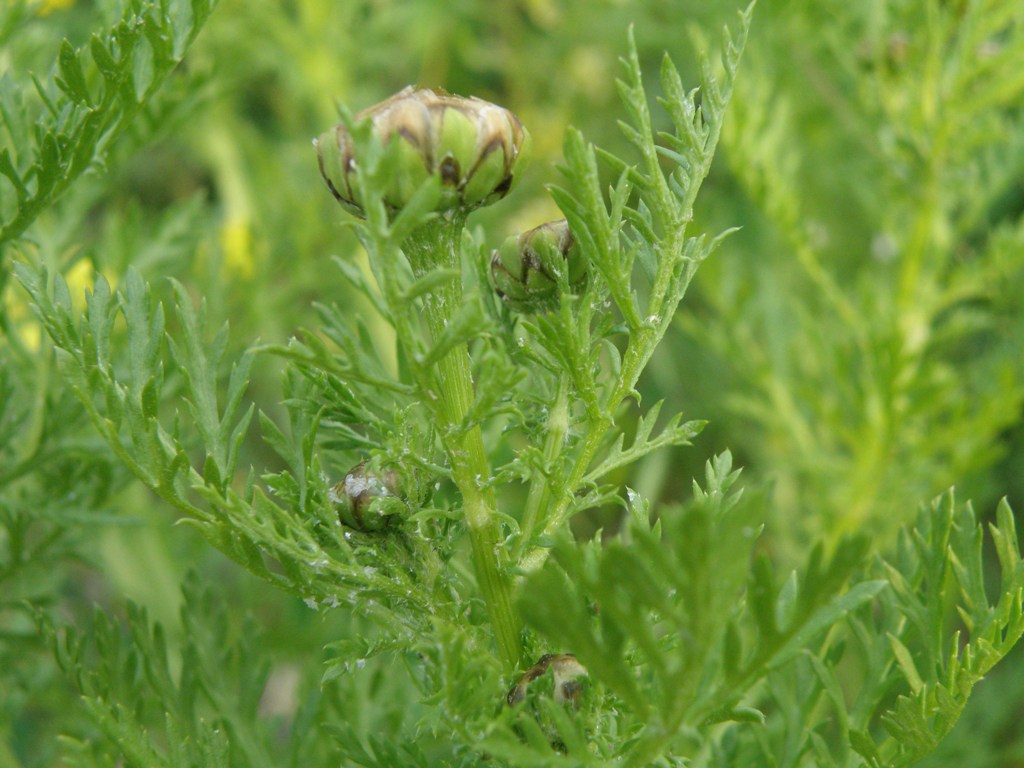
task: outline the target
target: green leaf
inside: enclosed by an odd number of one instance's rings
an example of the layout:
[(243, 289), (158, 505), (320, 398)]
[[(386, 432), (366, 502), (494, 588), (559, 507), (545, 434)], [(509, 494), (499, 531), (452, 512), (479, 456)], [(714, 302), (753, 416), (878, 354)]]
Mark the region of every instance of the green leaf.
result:
[(90, 53), (93, 61), (99, 70), (104, 79), (108, 81), (108, 86), (116, 86), (119, 76), (119, 69), (117, 64), (100, 35), (94, 34), (90, 39)]
[(903, 672), (905, 678), (910, 686), (912, 692), (916, 694), (924, 687), (924, 683), (917, 669), (909, 649), (896, 637), (890, 633), (888, 638), (896, 660)]
[(91, 97), (89, 91), (77, 52), (66, 38), (62, 43), (58, 57), (58, 65), (60, 76), (58, 83), (72, 101), (85, 105), (91, 105)]
[[(5, 125), (19, 149), (19, 163), (8, 153), (6, 163), (0, 154), (0, 172), (12, 180), (19, 198), (16, 210), (0, 223), (0, 244), (22, 236), (36, 220), (124, 132), (171, 74), (214, 7), (213, 0), (193, 0), (191, 17), (186, 19), (180, 3), (147, 6), (131, 3), (123, 9), (123, 17), (107, 31), (94, 33), (88, 41), (89, 57), (103, 79), (95, 95), (88, 88), (89, 73), (83, 65), (83, 54), (65, 39), (60, 45), (54, 66), (59, 94), (50, 95), (46, 87), (29, 77), (48, 113), (34, 123), (22, 107), (14, 107), (19, 91), (13, 80), (5, 76), (0, 86), (0, 103)], [(29, 192), (24, 169), (32, 167), (37, 182)], [(137, 45), (140, 38), (164, 40), (154, 49), (149, 44)], [(167, 48), (174, 49), (174, 57), (166, 58)]]
[(8, 148), (4, 148), (0, 153), (0, 172), (11, 181), (14, 186), (18, 196), (19, 202), (27, 198), (30, 194), (13, 163), (10, 152)]
[(690, 445), (693, 438), (700, 434), (706, 424), (706, 421), (691, 421), (683, 423), (681, 414), (675, 414), (658, 434), (652, 438), (651, 434), (660, 413), (663, 401), (659, 401), (640, 417), (637, 423), (634, 437), (629, 448), (624, 448), (625, 435), (620, 434), (605, 459), (585, 476), (584, 483), (597, 483), (601, 478), (615, 470), (628, 465), (659, 449), (674, 446)]
[(1003, 498), (999, 503), (996, 514), (997, 518), (996, 524), (989, 526), (990, 534), (995, 545), (1001, 573), (1000, 592), (1004, 595), (1008, 595), (1017, 590), (1024, 579), (1024, 566), (1022, 562), (1015, 523), (1015, 518), (1007, 500)]
[(118, 294), (119, 301), (127, 326), (130, 381), (134, 391), (139, 392), (140, 388), (151, 387), (158, 391), (161, 379), (161, 354), (164, 344), (164, 314), (162, 304), (153, 306), (150, 289), (136, 269), (130, 268), (126, 274), (124, 290)]
[(883, 579), (859, 583), (848, 591), (830, 601), (829, 603), (813, 613), (779, 650), (771, 661), (770, 668), (774, 669), (786, 663), (804, 648), (810, 644), (811, 640), (847, 616), (872, 600), (889, 586)]
[(853, 730), (849, 732), (849, 739), (851, 748), (867, 760), (869, 766), (878, 766), (882, 765), (881, 758), (878, 752), (875, 742), (867, 732), (858, 730)]
[(734, 707), (725, 709), (712, 713), (705, 721), (707, 725), (712, 725), (718, 723), (729, 722), (765, 724), (765, 717), (764, 713), (757, 709), (752, 707)]

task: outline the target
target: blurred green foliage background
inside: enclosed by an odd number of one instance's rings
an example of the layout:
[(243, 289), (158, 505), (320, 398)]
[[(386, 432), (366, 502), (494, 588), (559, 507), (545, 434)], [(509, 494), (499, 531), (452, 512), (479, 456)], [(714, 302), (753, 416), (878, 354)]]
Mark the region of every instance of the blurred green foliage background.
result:
[[(868, 528), (884, 551), (920, 505), (953, 484), (985, 511), (1004, 495), (1024, 510), (1024, 100), (1024, 23), (1019, 3), (958, 0), (761, 0), (716, 166), (698, 201), (699, 229), (741, 228), (699, 273), (676, 325), (642, 383), (643, 395), (712, 422), (695, 446), (650, 457), (630, 483), (657, 500), (679, 500), (709, 455), (730, 447), (748, 482), (771, 495), (768, 543), (785, 563), (815, 538)], [(24, 247), (83, 291), (98, 272), (117, 285), (131, 263), (164, 296), (172, 276), (206, 299), (213, 326), (229, 320), (232, 344), (277, 343), (316, 321), (311, 302), (343, 297), (348, 288), (328, 257), (363, 258), (319, 175), (310, 140), (337, 120), (336, 103), (362, 109), (410, 83), (486, 98), (514, 110), (534, 137), (532, 165), (510, 198), (474, 218), (489, 243), (558, 215), (543, 187), (557, 180), (563, 132), (571, 123), (600, 145), (625, 154), (614, 81), (630, 23), (653, 84), (663, 50), (694, 83), (696, 56), (738, 10), (729, 0), (450, 0), (223, 0), (164, 93), (158, 120), (139, 119), (97, 168), (36, 222)], [(236, 636), (250, 613), (278, 691), (263, 692), (259, 712), (288, 726), (299, 695), (317, 687), (324, 645), (342, 632), (346, 618), (322, 619), (293, 598), (272, 591), (216, 554), (127, 476), (99, 445), (51, 374), (38, 394), (78, 447), (77, 460), (38, 470), (48, 500), (27, 538), (57, 541), (33, 562), (6, 561), (0, 573), (0, 767), (59, 765), (57, 733), (88, 734), (71, 689), (38, 639), (25, 600), (85, 626), (94, 604), (116, 615), (128, 596), (171, 628), (171, 643), (181, 643), (181, 585), (190, 571), (234, 608), (225, 618)], [(0, 74), (50, 78), (60, 38), (78, 45), (120, 14), (113, 0), (14, 3), (0, 13)], [(1024, 657), (1018, 652), (979, 692), (959, 728), (929, 765), (1024, 766), (1024, 737), (1016, 719), (1024, 706)], [(43, 342), (20, 287), (4, 278), (0, 360), (5, 367), (32, 359)], [(281, 396), (277, 361), (260, 359), (250, 393), (261, 409), (273, 411)], [(243, 464), (273, 469), (276, 459), (253, 440)], [(387, 689), (392, 677), (372, 666), (355, 685)], [(389, 713), (348, 713), (354, 722)]]

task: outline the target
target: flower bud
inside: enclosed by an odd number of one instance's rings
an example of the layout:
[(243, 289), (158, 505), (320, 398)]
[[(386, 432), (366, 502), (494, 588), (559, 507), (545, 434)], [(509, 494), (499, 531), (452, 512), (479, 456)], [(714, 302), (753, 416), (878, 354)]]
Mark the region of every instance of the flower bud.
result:
[[(565, 751), (565, 746), (560, 737), (560, 730), (552, 713), (550, 702), (576, 712), (583, 703), (589, 678), (587, 671), (572, 654), (545, 654), (524, 673), (506, 695), (507, 706), (518, 708), (517, 718), (530, 718), (542, 729), (552, 746), (559, 751)], [(525, 738), (525, 732), (517, 723), (514, 727), (519, 734)]]
[(364, 461), (351, 469), (342, 480), (329, 490), (329, 499), (337, 505), (339, 517), (343, 524), (360, 531), (373, 532), (382, 530), (390, 524), (395, 517), (405, 511), (406, 505), (400, 496), (398, 474), (392, 470), (377, 472), (369, 469)]
[(508, 238), (492, 255), (490, 266), (491, 281), (498, 294), (513, 308), (522, 312), (540, 312), (556, 308), (559, 300), (559, 277), (565, 270), (569, 289), (577, 293), (586, 285), (587, 265), (580, 255), (566, 221), (559, 220), (546, 223), (519, 235)]
[[(530, 685), (550, 672), (551, 684), (551, 695), (556, 703), (578, 709), (582, 701), (585, 686), (589, 678), (587, 670), (573, 654), (545, 654), (522, 675), (506, 696), (506, 701), (509, 706), (514, 706), (527, 699), (530, 689)], [(534, 683), (534, 691), (540, 684)]]
[[(384, 195), (384, 203), (392, 209), (402, 208), (429, 176), (439, 176), (441, 183), (441, 196), (435, 210), (444, 211), (457, 208), (469, 210), (495, 202), (508, 194), (517, 177), (517, 166), (527, 140), (527, 134), (518, 119), (508, 110), (477, 98), (465, 98), (441, 91), (408, 87), (388, 99), (357, 114), (355, 120), (370, 119), (375, 133), (384, 145), (394, 141), (397, 155), (397, 168)], [(351, 137), (344, 124), (339, 124), (315, 140), (321, 173), (338, 201), (357, 214), (364, 208), (354, 178), (359, 165)]]

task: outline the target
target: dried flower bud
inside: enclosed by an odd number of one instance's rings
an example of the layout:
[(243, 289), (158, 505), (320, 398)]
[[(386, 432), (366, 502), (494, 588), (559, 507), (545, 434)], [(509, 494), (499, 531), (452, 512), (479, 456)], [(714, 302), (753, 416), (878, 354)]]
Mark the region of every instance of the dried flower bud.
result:
[[(442, 191), (436, 210), (443, 211), (458, 208), (468, 210), (495, 202), (507, 194), (515, 181), (527, 135), (520, 121), (508, 110), (477, 98), (465, 98), (441, 91), (408, 87), (388, 99), (357, 114), (356, 119), (371, 118), (375, 133), (384, 144), (396, 141), (399, 164), (384, 197), (385, 204), (394, 209), (403, 207), (430, 175), (440, 176)], [(322, 175), (338, 201), (357, 214), (364, 208), (352, 176), (358, 172), (358, 163), (349, 133), (344, 124), (339, 124), (315, 140)]]
[(515, 706), (527, 698), (530, 684), (550, 672), (552, 683), (552, 695), (555, 702), (562, 705), (571, 705), (575, 710), (579, 707), (582, 700), (585, 685), (588, 679), (588, 672), (573, 654), (545, 654), (519, 678), (517, 682), (509, 691), (505, 699), (509, 706)]
[(362, 462), (351, 469), (344, 478), (330, 489), (329, 499), (338, 506), (339, 518), (343, 524), (361, 531), (373, 532), (382, 530), (398, 515), (406, 509), (406, 503), (400, 498), (398, 474), (391, 469), (380, 473), (372, 471)]
[(566, 221), (558, 220), (541, 225), (524, 233), (509, 238), (491, 255), (490, 274), (494, 288), (511, 307), (521, 312), (539, 312), (557, 308), (559, 296), (559, 275), (567, 269), (567, 285), (571, 291), (578, 292), (586, 285), (587, 265), (580, 255)]

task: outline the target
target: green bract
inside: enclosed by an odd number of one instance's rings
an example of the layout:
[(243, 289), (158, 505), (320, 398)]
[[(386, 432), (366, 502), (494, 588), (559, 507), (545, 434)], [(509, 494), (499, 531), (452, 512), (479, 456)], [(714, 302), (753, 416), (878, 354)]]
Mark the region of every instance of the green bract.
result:
[(397, 473), (391, 470), (376, 473), (363, 462), (352, 468), (341, 481), (332, 487), (329, 494), (330, 500), (337, 505), (339, 517), (343, 524), (358, 530), (371, 532), (382, 530), (390, 524), (395, 516), (405, 510), (406, 506), (399, 495), (399, 482)]
[[(460, 208), (468, 211), (503, 198), (512, 188), (528, 136), (520, 121), (508, 110), (475, 97), (467, 98), (436, 90), (406, 88), (388, 99), (357, 114), (355, 120), (370, 119), (375, 132), (383, 144), (395, 141), (399, 167), (384, 194), (384, 202), (393, 209), (402, 208), (430, 175), (439, 175), (442, 185), (442, 192), (436, 210), (443, 211)], [(340, 123), (315, 140), (321, 172), (334, 195), (345, 207), (357, 214), (362, 212), (363, 204), (353, 177), (358, 171), (359, 164), (350, 134), (344, 123)]]
[(493, 253), (490, 265), (490, 274), (494, 288), (510, 306), (519, 311), (537, 312), (556, 308), (559, 297), (559, 277), (566, 269), (565, 284), (570, 291), (578, 292), (586, 285), (587, 265), (580, 255), (566, 221), (559, 220), (546, 223), (528, 231), (509, 238)]

